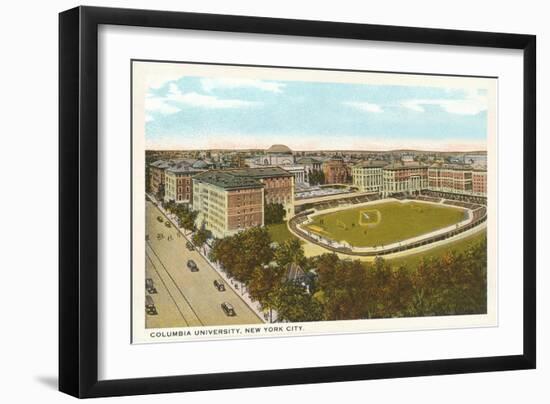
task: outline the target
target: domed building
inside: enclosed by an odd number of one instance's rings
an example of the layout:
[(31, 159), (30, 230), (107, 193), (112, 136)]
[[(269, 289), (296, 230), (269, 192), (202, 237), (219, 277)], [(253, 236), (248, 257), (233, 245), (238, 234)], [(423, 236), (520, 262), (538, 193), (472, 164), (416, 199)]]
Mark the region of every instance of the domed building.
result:
[(251, 167), (266, 166), (270, 166), (293, 165), (295, 161), (292, 151), (288, 146), (280, 144), (275, 144), (265, 150), (263, 154), (259, 155), (247, 160), (247, 164)]
[(303, 165), (297, 165), (292, 151), (288, 146), (281, 144), (274, 144), (262, 153), (246, 160), (247, 165), (252, 168), (272, 166), (273, 167), (279, 167), (294, 175), (296, 185), (308, 184), (308, 173)]
[(269, 148), (266, 151), (267, 154), (292, 154), (291, 150), (288, 146), (280, 144), (276, 144), (274, 145), (273, 145)]

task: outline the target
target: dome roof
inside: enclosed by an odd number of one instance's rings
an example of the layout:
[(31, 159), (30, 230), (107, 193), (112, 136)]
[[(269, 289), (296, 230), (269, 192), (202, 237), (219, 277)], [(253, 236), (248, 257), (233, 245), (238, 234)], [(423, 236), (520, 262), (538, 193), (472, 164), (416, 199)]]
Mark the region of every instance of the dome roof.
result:
[(292, 154), (292, 152), (290, 148), (288, 146), (280, 144), (275, 144), (266, 150), (267, 153), (273, 153), (288, 154)]

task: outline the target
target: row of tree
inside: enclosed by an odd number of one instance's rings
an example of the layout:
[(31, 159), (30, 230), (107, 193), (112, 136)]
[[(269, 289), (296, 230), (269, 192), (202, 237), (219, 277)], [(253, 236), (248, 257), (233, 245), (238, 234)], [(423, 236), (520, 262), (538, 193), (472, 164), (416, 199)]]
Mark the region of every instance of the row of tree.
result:
[(320, 185), (325, 184), (325, 176), (323, 171), (321, 170), (315, 170), (317, 169), (309, 171), (308, 176), (310, 186), (311, 185)]
[(197, 227), (196, 222), (198, 212), (191, 210), (188, 204), (179, 204), (172, 201), (163, 202), (164, 209), (176, 215), (179, 227), (180, 227), (187, 231), (194, 233), (191, 239), (194, 245), (198, 248), (202, 248), (211, 236), (211, 232), (207, 230), (203, 224)]
[[(306, 259), (300, 242), (294, 238), (279, 245), (274, 245), (266, 228), (253, 228), (214, 242), (210, 258), (219, 263), (230, 276), (246, 285), (250, 295), (260, 303), (265, 311), (277, 310), (279, 321), (308, 321), (403, 317), (416, 317), (440, 315), (477, 314), (486, 313), (487, 301), (486, 241), (473, 245), (462, 253), (447, 252), (443, 257), (423, 259), (416, 268), (396, 267), (379, 257), (372, 263), (365, 263), (358, 260), (342, 260), (335, 254), (328, 254)], [(298, 265), (307, 272), (313, 271), (315, 279), (307, 288), (286, 278), (288, 267), (293, 264)]]
[(164, 209), (174, 214), (177, 218), (178, 223), (180, 227), (187, 231), (192, 232), (196, 231), (196, 220), (198, 212), (190, 209), (188, 204), (180, 204), (173, 201), (162, 202)]
[(340, 260), (335, 254), (326, 254), (319, 257), (316, 264), (317, 277), (317, 291), (315, 296), (323, 305), (324, 319), (335, 320), (371, 318), (411, 317), (477, 314), (487, 313), (487, 245), (484, 241), (474, 244), (463, 253), (447, 252), (442, 256), (422, 259), (416, 268), (408, 268), (404, 266), (395, 267), (383, 259), (378, 257), (373, 263), (362, 263), (358, 261)]

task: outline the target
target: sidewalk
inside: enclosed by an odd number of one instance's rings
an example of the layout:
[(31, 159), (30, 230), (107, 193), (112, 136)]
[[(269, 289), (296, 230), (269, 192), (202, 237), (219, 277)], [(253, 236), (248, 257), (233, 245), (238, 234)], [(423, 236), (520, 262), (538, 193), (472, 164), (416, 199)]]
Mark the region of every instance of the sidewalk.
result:
[[(225, 282), (246, 305), (265, 323), (269, 322), (261, 308), (261, 305), (256, 301), (252, 299), (246, 291), (245, 285), (231, 278), (223, 271), (219, 265), (210, 261), (207, 254), (210, 252), (210, 247), (206, 244), (201, 248), (195, 247), (195, 249), (209, 264), (220, 276)], [(146, 194), (147, 198), (156, 206), (182, 235), (186, 240), (192, 243), (192, 239), (193, 233), (186, 234), (184, 229), (180, 228), (176, 216), (166, 211), (153, 195)], [(276, 316), (274, 311), (274, 313), (274, 319)]]

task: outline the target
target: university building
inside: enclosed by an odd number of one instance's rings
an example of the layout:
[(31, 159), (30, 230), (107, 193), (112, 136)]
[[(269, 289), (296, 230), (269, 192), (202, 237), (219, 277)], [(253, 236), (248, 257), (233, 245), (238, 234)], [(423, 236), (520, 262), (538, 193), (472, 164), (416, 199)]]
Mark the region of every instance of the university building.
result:
[(261, 154), (251, 158), (246, 159), (246, 163), (250, 168), (273, 167), (280, 167), (292, 174), (295, 177), (294, 184), (302, 184), (306, 185), (309, 181), (308, 172), (305, 166), (301, 164), (297, 164), (292, 151), (288, 146), (280, 144), (276, 144), (268, 148)]
[(334, 157), (327, 161), (322, 164), (322, 168), (325, 178), (325, 184), (341, 184), (348, 183), (351, 173), (351, 171), (347, 165), (341, 157)]
[[(196, 173), (212, 168), (212, 163), (205, 160), (195, 159), (175, 159), (171, 160), (158, 160), (149, 164), (149, 187), (148, 192), (156, 196), (160, 193), (163, 200), (172, 200), (177, 201), (177, 194), (179, 193), (183, 199), (182, 203), (191, 197), (183, 195), (183, 188), (178, 193), (178, 185), (174, 174), (179, 172), (179, 176), (185, 176), (184, 171), (187, 169)], [(166, 174), (169, 169), (175, 170), (171, 176), (171, 192), (170, 199), (166, 199)], [(180, 181), (182, 188), (185, 180)]]
[(252, 178), (261, 182), (264, 186), (264, 196), (266, 204), (277, 203), (282, 204), (286, 212), (285, 217), (288, 218), (294, 216), (294, 204), (295, 182), (295, 178), (293, 174), (287, 170), (279, 167), (259, 167), (255, 168), (248, 168), (227, 170), (226, 172), (236, 176)]
[(473, 195), (483, 196), (487, 196), (487, 170), (477, 169), (472, 171), (472, 191)]
[(232, 174), (225, 171), (208, 171), (193, 176), (193, 200), (192, 209), (198, 211), (197, 224), (204, 225), (207, 230), (211, 231), (214, 237), (221, 238), (233, 235), (242, 230), (257, 226), (264, 226), (264, 185), (257, 179)]
[(487, 196), (487, 174), (486, 169), (479, 168), (468, 165), (438, 164), (434, 164), (428, 168), (428, 189), (432, 191), (445, 192), (456, 194), (483, 196)]
[(320, 171), (322, 166), (322, 162), (312, 157), (302, 157), (297, 160), (296, 163), (304, 167), (308, 174), (309, 174), (314, 171)]
[(200, 170), (187, 166), (179, 166), (166, 168), (164, 175), (165, 180), (164, 191), (164, 200), (167, 202), (171, 201), (178, 203), (191, 203), (192, 201), (193, 189), (192, 176), (205, 170)]
[(383, 174), (383, 169), (388, 163), (384, 161), (364, 161), (357, 164), (352, 167), (352, 182), (355, 187), (357, 187), (360, 192), (382, 192), (384, 187)]
[(159, 192), (162, 194), (164, 193), (165, 179), (165, 169), (172, 167), (168, 161), (161, 160), (157, 160), (149, 165), (149, 192), (156, 196)]
[(384, 184), (382, 192), (384, 196), (387, 196), (398, 193), (408, 193), (417, 192), (427, 188), (428, 186), (428, 166), (418, 163), (410, 163), (410, 164), (399, 162), (386, 165), (383, 169), (383, 180)]

